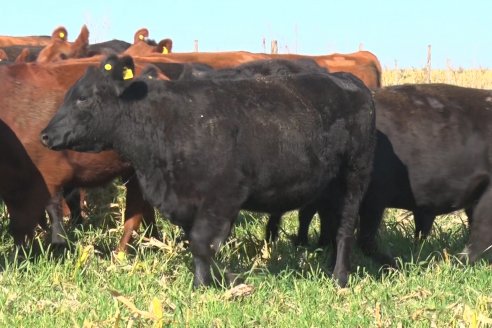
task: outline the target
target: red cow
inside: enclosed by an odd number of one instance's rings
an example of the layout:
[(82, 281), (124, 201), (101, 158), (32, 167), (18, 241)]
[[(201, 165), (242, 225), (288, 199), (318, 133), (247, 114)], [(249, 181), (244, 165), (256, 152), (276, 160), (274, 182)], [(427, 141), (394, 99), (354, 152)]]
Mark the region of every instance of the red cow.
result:
[(0, 47), (17, 46), (44, 46), (50, 44), (51, 40), (58, 39), (66, 41), (68, 35), (67, 30), (61, 26), (57, 28), (52, 32), (51, 38), (46, 36), (30, 36), (20, 37), (4, 36), (0, 36)]
[(80, 33), (76, 40), (72, 43), (62, 39), (54, 39), (40, 51), (36, 61), (41, 63), (52, 62), (65, 59), (72, 58), (76, 58), (85, 57), (87, 53), (87, 48), (89, 44), (89, 32), (85, 24), (83, 26)]
[[(113, 152), (105, 152), (98, 154), (85, 154), (71, 151), (63, 152), (54, 152), (43, 147), (39, 140), (39, 133), (58, 109), (66, 91), (84, 72), (88, 66), (97, 64), (100, 59), (96, 57), (92, 59), (72, 60), (49, 64), (21, 64), (5, 65), (0, 67), (0, 132), (0, 152), (5, 155), (0, 158), (0, 195), (6, 204), (10, 217), (10, 229), (16, 244), (20, 244), (33, 235), (34, 228), (43, 217), (45, 208), (53, 197), (57, 202), (62, 187), (94, 187), (108, 182), (118, 176), (125, 176), (128, 181), (127, 188), (124, 235), (121, 240), (118, 248), (124, 251), (134, 229), (139, 226), (142, 216), (150, 223), (154, 223), (154, 210), (142, 198), (136, 179), (132, 178), (133, 172), (132, 168)], [(54, 234), (54, 243), (63, 242), (62, 238)], [(52, 210), (58, 211), (61, 217), (61, 206), (51, 206)], [(55, 227), (55, 232), (60, 232), (60, 227)]]
[(168, 38), (161, 40), (158, 44), (154, 41), (148, 39), (149, 33), (148, 29), (142, 28), (137, 31), (134, 36), (134, 44), (124, 51), (123, 54), (133, 56), (142, 56), (156, 54), (167, 54), (172, 52), (172, 40)]
[(327, 69), (331, 72), (349, 72), (361, 79), (369, 88), (374, 89), (381, 87), (381, 66), (376, 56), (367, 51), (362, 51), (350, 54), (337, 54), (322, 56), (311, 56), (288, 54), (280, 54), (272, 55), (260, 53), (253, 53), (241, 51), (237, 52), (197, 53), (172, 53), (165, 56), (155, 54), (149, 51), (149, 46), (144, 44), (138, 47), (131, 47), (124, 53), (138, 57), (135, 59), (146, 62), (171, 62), (175, 63), (184, 62), (193, 62), (206, 64), (216, 68), (230, 68), (251, 61), (255, 60), (276, 58), (281, 59), (296, 59), (307, 58), (316, 61), (318, 65)]

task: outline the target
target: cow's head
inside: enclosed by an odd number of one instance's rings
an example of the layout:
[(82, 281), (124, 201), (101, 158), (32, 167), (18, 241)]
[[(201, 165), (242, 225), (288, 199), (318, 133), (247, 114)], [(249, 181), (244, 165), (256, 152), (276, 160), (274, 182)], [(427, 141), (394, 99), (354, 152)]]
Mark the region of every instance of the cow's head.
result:
[(89, 67), (83, 77), (74, 84), (67, 92), (62, 106), (47, 126), (41, 133), (41, 140), (44, 145), (53, 150), (59, 150), (68, 149), (86, 152), (98, 152), (112, 148), (109, 136), (114, 132), (118, 119), (128, 108), (130, 103), (143, 99), (147, 94), (147, 85), (145, 81), (138, 79), (133, 79), (134, 65), (132, 58), (127, 56), (122, 58), (112, 55), (102, 61), (99, 67)]
[[(80, 33), (76, 40), (72, 43), (66, 41), (66, 35), (64, 32), (60, 32), (58, 39), (53, 36), (51, 42), (42, 49), (39, 54), (36, 61), (41, 63), (52, 62), (70, 58), (79, 58), (84, 57), (87, 53), (87, 49), (89, 42), (89, 31), (85, 24), (81, 29)], [(62, 34), (65, 37), (61, 37)]]

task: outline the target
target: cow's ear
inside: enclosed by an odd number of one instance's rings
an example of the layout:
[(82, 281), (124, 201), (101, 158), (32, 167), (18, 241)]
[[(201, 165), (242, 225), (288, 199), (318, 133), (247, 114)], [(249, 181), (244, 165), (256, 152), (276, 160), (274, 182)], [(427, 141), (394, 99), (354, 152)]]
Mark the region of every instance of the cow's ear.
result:
[(117, 88), (117, 92), (119, 97), (123, 100), (128, 101), (136, 101), (141, 100), (147, 96), (148, 92), (148, 86), (145, 81), (139, 80), (135, 80), (128, 83), (124, 83)]
[(101, 63), (101, 71), (112, 79), (117, 81), (121, 81), (133, 79), (135, 70), (135, 66), (132, 57), (126, 56), (120, 58), (115, 55), (111, 55), (104, 59)]

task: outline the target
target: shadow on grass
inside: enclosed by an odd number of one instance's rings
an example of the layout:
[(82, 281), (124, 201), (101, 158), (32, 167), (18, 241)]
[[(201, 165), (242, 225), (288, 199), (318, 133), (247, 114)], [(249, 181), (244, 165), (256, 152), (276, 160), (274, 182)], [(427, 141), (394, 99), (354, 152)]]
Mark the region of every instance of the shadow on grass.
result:
[[(316, 228), (311, 228), (309, 239), (311, 244), (306, 247), (295, 246), (292, 240), (297, 228), (296, 221), (298, 216), (283, 229), (279, 240), (275, 243), (267, 244), (263, 239), (267, 216), (253, 213), (246, 213), (239, 218), (236, 225), (236, 229), (220, 258), (233, 272), (262, 272), (266, 274), (277, 275), (290, 272), (301, 277), (307, 277), (317, 273), (331, 275), (331, 261), (332, 251), (331, 247), (319, 248), (315, 246), (319, 236), (316, 232)], [(387, 219), (379, 234), (378, 240), (381, 251), (394, 257), (398, 265), (396, 270), (403, 273), (407, 272), (406, 267), (416, 265), (423, 270), (436, 263), (454, 258), (463, 250), (468, 238), (468, 229), (459, 216), (453, 214), (439, 217), (434, 226), (433, 233), (426, 240), (419, 242), (414, 241), (414, 231), (413, 220), (397, 220), (393, 218)], [(352, 272), (357, 272), (361, 275), (366, 274), (376, 280), (380, 280), (389, 271), (374, 260), (364, 255), (360, 249), (355, 246), (352, 255)], [(456, 260), (457, 264), (462, 263)]]

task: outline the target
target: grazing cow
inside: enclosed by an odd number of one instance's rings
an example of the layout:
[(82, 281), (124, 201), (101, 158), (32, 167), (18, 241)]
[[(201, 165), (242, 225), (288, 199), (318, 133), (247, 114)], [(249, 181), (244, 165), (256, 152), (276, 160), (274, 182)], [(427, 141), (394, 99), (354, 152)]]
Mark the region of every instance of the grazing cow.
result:
[(342, 287), (348, 282), (349, 259), (358, 209), (369, 178), (375, 141), (374, 110), (371, 93), (359, 80), (316, 73), (244, 79), (159, 81), (155, 80), (123, 80), (122, 63), (109, 65), (103, 61), (99, 70), (91, 66), (84, 75), (67, 93), (64, 104), (41, 134), (41, 139), (46, 146), (56, 150), (67, 149), (95, 152), (113, 148), (132, 163), (146, 199), (174, 223), (184, 228), (190, 238), (195, 267), (194, 286), (207, 285), (213, 280), (211, 272), (214, 254), (227, 237), (240, 209), (270, 212), (282, 212), (312, 203), (321, 211), (329, 212), (335, 219), (336, 243), (334, 277)]
[[(48, 211), (55, 222), (52, 243), (64, 243), (64, 239), (59, 236), (63, 231), (59, 219), (62, 215), (58, 202), (62, 188), (89, 187), (99, 186), (123, 175), (127, 190), (124, 234), (117, 249), (125, 250), (134, 229), (139, 225), (143, 214), (145, 221), (153, 224), (154, 212), (152, 207), (143, 201), (133, 170), (128, 163), (123, 161), (113, 152), (105, 152), (98, 154), (87, 154), (69, 151), (65, 152), (55, 152), (47, 150), (39, 141), (39, 133), (51, 118), (62, 101), (65, 92), (83, 73), (89, 65), (97, 65), (99, 61), (85, 59), (64, 61), (54, 64), (21, 64), (5, 65), (0, 67), (0, 129), (0, 152), (9, 156), (0, 156), (0, 195), (4, 200), (10, 216), (10, 228), (16, 244), (24, 243), (26, 239), (32, 237), (34, 228), (44, 216), (45, 207), (49, 205)], [(154, 228), (154, 236), (159, 236)], [(55, 196), (55, 201), (49, 201)]]
[[(398, 208), (413, 211), (416, 229), (415, 238), (428, 236), (435, 216), (465, 208), (469, 219), (473, 218), (468, 246), (466, 251), (471, 262), (476, 261), (492, 244), (492, 223), (490, 219), (492, 199), (490, 184), (492, 169), (492, 152), (488, 143), (492, 136), (492, 91), (460, 87), (442, 84), (426, 84), (387, 87), (376, 91), (374, 97), (377, 113), (377, 143), (371, 180), (360, 210), (360, 227), (358, 235), (358, 243), (362, 251), (382, 262), (389, 263), (393, 262), (389, 256), (378, 251), (376, 236), (385, 208)], [(311, 207), (300, 213), (299, 241), (307, 242), (307, 228), (316, 209)], [(330, 221), (322, 218), (321, 226)], [(326, 237), (323, 227), (321, 237)], [(273, 225), (273, 234), (277, 228)]]

